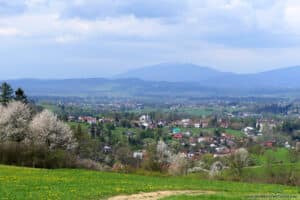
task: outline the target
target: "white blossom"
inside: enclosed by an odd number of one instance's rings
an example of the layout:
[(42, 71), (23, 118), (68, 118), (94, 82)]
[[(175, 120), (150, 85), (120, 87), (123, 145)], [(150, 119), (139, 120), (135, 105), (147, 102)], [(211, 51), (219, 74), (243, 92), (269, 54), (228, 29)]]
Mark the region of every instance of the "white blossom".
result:
[(187, 173), (188, 166), (188, 162), (187, 159), (184, 154), (180, 153), (179, 154), (173, 155), (171, 158), (171, 162), (168, 170), (171, 175), (183, 175)]
[(31, 115), (30, 110), (28, 106), (20, 102), (10, 102), (6, 107), (4, 106), (0, 106), (0, 141), (14, 141), (19, 142), (23, 141), (26, 137), (28, 133), (28, 125), (30, 121)]
[(161, 163), (169, 163), (171, 158), (172, 154), (169, 150), (168, 146), (167, 145), (164, 141), (160, 140), (157, 145), (157, 151), (158, 161)]
[(30, 124), (31, 136), (30, 140), (32, 140), (34, 144), (42, 145), (46, 145), (51, 149), (60, 148), (69, 150), (75, 148), (77, 144), (76, 143), (74, 139), (73, 134), (69, 126), (62, 122), (63, 121), (58, 120), (57, 116), (55, 115), (51, 112), (47, 110), (45, 110), (40, 113), (36, 115)]

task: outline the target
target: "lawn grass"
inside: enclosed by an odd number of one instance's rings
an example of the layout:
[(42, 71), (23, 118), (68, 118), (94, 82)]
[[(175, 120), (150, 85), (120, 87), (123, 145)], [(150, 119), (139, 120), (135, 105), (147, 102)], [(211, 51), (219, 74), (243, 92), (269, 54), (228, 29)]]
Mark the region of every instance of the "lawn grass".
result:
[(220, 194), (204, 195), (195, 195), (191, 196), (185, 195), (173, 196), (164, 198), (161, 200), (240, 200), (249, 199), (250, 195), (244, 194), (235, 193), (233, 196), (232, 193), (218, 193)]
[(262, 154), (263, 155), (258, 155), (252, 154), (253, 158), (255, 161), (257, 165), (265, 165), (268, 161), (268, 159), (275, 163), (289, 163), (290, 161), (289, 150), (285, 148), (277, 148), (275, 149), (269, 149)]
[(295, 176), (300, 177), (300, 162), (296, 162), (298, 163), (291, 163), (275, 164), (270, 166), (266, 165), (260, 166), (248, 167), (243, 169), (243, 178), (246, 179), (250, 179), (254, 177), (257, 178), (265, 178), (272, 173), (277, 174), (281, 174), (286, 173), (287, 175), (289, 171), (292, 171), (293, 172)]
[(206, 180), (202, 180), (194, 178), (180, 177), (175, 178), (171, 177), (157, 177), (123, 174), (71, 169), (48, 170), (42, 169), (36, 169), (5, 166), (0, 166), (0, 199), (89, 199), (99, 199), (120, 194), (131, 194), (141, 192), (146, 192), (162, 190), (205, 190), (214, 191), (227, 194), (233, 197), (239, 197), (240, 195), (257, 194), (270, 194), (275, 193), (300, 195), (300, 188), (277, 185), (240, 183)]
[(41, 106), (45, 109), (49, 110), (56, 113), (60, 111), (60, 108), (56, 105), (48, 103), (38, 103), (37, 105)]
[(164, 200), (250, 200), (255, 199), (262, 200), (267, 199), (277, 200), (282, 199), (295, 200), (299, 199), (299, 196), (291, 194), (280, 194), (276, 193), (270, 194), (249, 194), (235, 193), (233, 196), (232, 193), (218, 193), (220, 194), (206, 195), (199, 195), (191, 196), (185, 195), (173, 196), (161, 199)]

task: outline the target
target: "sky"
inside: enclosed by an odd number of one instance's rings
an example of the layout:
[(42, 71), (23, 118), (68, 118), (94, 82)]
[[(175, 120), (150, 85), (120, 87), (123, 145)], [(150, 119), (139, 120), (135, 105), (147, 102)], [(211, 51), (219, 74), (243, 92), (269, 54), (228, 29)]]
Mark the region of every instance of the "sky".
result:
[(0, 79), (25, 78), (65, 78), (108, 77), (136, 68), (154, 64), (173, 62), (192, 63), (205, 66), (210, 66), (219, 70), (241, 73), (250, 73), (263, 71), (300, 64), (300, 0), (294, 0), (7, 0), (6, 0), (0, 0)]

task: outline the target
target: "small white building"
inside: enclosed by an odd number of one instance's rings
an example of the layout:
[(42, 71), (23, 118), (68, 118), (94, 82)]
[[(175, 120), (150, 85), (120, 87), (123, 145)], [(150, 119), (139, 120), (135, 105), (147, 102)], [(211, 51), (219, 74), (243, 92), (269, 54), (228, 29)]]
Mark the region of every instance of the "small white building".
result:
[(187, 131), (183, 133), (184, 135), (189, 137), (190, 135), (191, 137), (191, 132), (189, 131)]
[(133, 152), (133, 158), (139, 159), (143, 159), (144, 154), (143, 153), (142, 151), (135, 151), (137, 152)]
[(284, 146), (286, 147), (284, 148), (290, 149), (291, 147), (291, 146), (288, 141), (286, 141)]
[(256, 135), (255, 134), (255, 129), (252, 127), (245, 127), (247, 128), (243, 128), (245, 129), (243, 130), (245, 134), (245, 135), (250, 136)]
[(190, 119), (182, 119), (181, 122), (183, 127), (185, 127), (185, 128), (189, 126), (190, 124)]
[(199, 123), (195, 123), (194, 126), (196, 128), (201, 128), (201, 124)]
[(142, 115), (142, 117), (141, 115), (139, 119), (140, 123), (147, 123), (151, 122), (151, 119), (149, 115)]

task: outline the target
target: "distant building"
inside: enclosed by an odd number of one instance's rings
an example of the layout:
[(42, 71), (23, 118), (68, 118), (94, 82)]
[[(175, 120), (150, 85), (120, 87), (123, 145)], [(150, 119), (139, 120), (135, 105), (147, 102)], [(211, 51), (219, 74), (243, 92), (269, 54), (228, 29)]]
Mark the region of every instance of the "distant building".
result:
[(274, 141), (266, 141), (265, 143), (264, 141), (262, 145), (267, 148), (271, 148), (274, 147), (274, 146), (276, 142)]
[(68, 116), (68, 121), (70, 122), (74, 122), (75, 121), (75, 117), (73, 116)]
[(85, 117), (82, 116), (77, 119), (81, 122), (85, 122), (90, 124), (94, 124), (97, 123), (97, 119), (89, 116), (83, 116)]
[(184, 135), (189, 137), (190, 135), (191, 137), (191, 132), (189, 131), (187, 131), (183, 133)]
[(202, 120), (201, 123), (201, 127), (203, 128), (207, 128), (209, 125), (209, 121), (205, 120)]
[(194, 126), (194, 128), (201, 128), (201, 124), (199, 123), (195, 123)]
[(291, 147), (291, 146), (288, 141), (286, 141), (284, 146), (286, 147), (284, 148), (290, 149)]
[(176, 134), (181, 132), (180, 128), (173, 128), (172, 131), (173, 134)]
[(133, 158), (139, 159), (143, 159), (144, 155), (143, 151), (136, 151), (134, 152), (133, 153)]
[(111, 147), (106, 145), (106, 147), (105, 145), (103, 149), (104, 153), (109, 153), (113, 150), (112, 149)]
[(256, 134), (255, 128), (251, 127), (245, 127), (247, 128), (243, 128), (245, 129), (243, 130), (245, 134), (245, 135), (249, 137), (250, 136), (255, 136)]
[(151, 119), (149, 115), (142, 115), (142, 117), (141, 115), (139, 119), (140, 123), (150, 123), (151, 121)]
[(189, 119), (182, 119), (181, 122), (182, 126), (186, 128), (187, 127), (190, 125), (190, 121), (192, 120)]
[(174, 134), (173, 137), (175, 139), (182, 139), (183, 137), (184, 136), (180, 133), (176, 133), (178, 134)]

